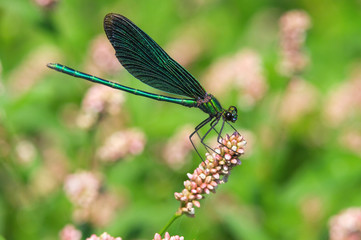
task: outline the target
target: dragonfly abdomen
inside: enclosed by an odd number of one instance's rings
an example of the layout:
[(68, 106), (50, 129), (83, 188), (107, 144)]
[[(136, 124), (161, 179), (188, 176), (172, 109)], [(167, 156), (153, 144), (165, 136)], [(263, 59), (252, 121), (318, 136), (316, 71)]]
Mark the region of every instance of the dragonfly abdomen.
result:
[(197, 107), (197, 101), (192, 99), (185, 99), (179, 98), (169, 97), (148, 92), (132, 88), (113, 82), (94, 76), (73, 69), (68, 67), (61, 64), (54, 63), (50, 63), (46, 66), (55, 70), (75, 77), (84, 79), (93, 82), (98, 83), (117, 89), (128, 92), (132, 94), (141, 96), (160, 101), (170, 102), (182, 105), (188, 107)]

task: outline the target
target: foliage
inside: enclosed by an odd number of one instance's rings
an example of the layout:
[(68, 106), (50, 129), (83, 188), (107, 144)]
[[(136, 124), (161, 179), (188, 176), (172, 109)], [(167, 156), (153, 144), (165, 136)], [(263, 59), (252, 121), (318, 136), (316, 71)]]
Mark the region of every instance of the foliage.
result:
[[(234, 125), (246, 138), (248, 145), (241, 167), (234, 170), (227, 183), (203, 201), (194, 218), (183, 217), (168, 230), (173, 235), (180, 235), (190, 239), (328, 239), (329, 219), (343, 209), (360, 205), (361, 197), (358, 193), (361, 183), (361, 74), (360, 70), (361, 41), (361, 28), (360, 1), (316, 1), (308, 0), (286, 1), (222, 1), (218, 0), (150, 1), (145, 0), (99, 1), (53, 1), (0, 0), (0, 235), (7, 239), (57, 239), (62, 228), (69, 223), (75, 224), (85, 237), (106, 231), (123, 239), (150, 239), (172, 216), (179, 204), (172, 194), (181, 191), (186, 175), (201, 162), (193, 150), (177, 147), (187, 153), (176, 163), (166, 158), (165, 149), (171, 146), (175, 136), (186, 126), (195, 126), (206, 117), (201, 111), (167, 103), (157, 102), (128, 94), (113, 92), (125, 98), (100, 99), (106, 104), (91, 117), (91, 125), (84, 124), (82, 116), (89, 120), (89, 107), (84, 106), (86, 92), (93, 84), (46, 69), (47, 62), (56, 62), (142, 90), (157, 92), (136, 80), (120, 67), (115, 67), (107, 55), (110, 45), (104, 39), (102, 20), (108, 12), (124, 14), (151, 36), (194, 75), (226, 108), (231, 105), (237, 106), (240, 118)], [(282, 39), (280, 19), (287, 12), (294, 9), (303, 10), (310, 20), (309, 29), (301, 36), (299, 52), (305, 57), (307, 63), (301, 69), (289, 72), (282, 71)], [(101, 184), (99, 194), (107, 200), (95, 209), (95, 213), (84, 213), (67, 196), (65, 183), (68, 176), (79, 171), (93, 172)], [(110, 145), (109, 151), (128, 149), (104, 160), (99, 149), (105, 146), (110, 136), (118, 132), (122, 139), (136, 138), (121, 145)], [(108, 214), (99, 216), (97, 210), (113, 206)], [(108, 107), (115, 101), (117, 110)], [(90, 108), (98, 103), (90, 100)]]

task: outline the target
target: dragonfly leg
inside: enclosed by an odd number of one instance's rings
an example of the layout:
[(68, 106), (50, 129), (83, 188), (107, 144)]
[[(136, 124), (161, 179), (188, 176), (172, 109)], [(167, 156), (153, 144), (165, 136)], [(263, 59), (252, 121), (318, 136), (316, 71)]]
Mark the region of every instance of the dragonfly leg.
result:
[(224, 125), (226, 121), (223, 119), (222, 125), (220, 130), (218, 134), (218, 132), (215, 128), (215, 130), (218, 135), (217, 137), (217, 141), (218, 143), (223, 145), (221, 140), (223, 140), (222, 134), (224, 126)]
[(203, 146), (205, 147), (208, 152), (210, 152), (207, 150), (210, 150), (216, 153), (213, 148), (212, 148), (205, 143), (204, 141), (205, 139), (212, 130), (214, 130), (218, 133), (215, 128), (215, 127), (218, 123), (220, 119), (221, 118), (217, 118), (213, 120), (210, 125), (211, 125), (210, 129), (208, 130), (207, 131), (203, 136), (204, 137), (200, 137), (199, 133), (197, 131), (197, 134), (199, 137)]
[(232, 129), (240, 135), (238, 131), (227, 121), (223, 119), (222, 125), (219, 131), (219, 133), (216, 128), (215, 128), (218, 123), (220, 119), (216, 119), (211, 123), (211, 127), (205, 135), (201, 139), (201, 143), (207, 148), (215, 152), (214, 149), (210, 148), (207, 144), (204, 143), (204, 139), (209, 133), (212, 129), (217, 133), (217, 142), (223, 146), (229, 148), (223, 144), (222, 141), (223, 139), (222, 134), (225, 124), (226, 121), (227, 123), (227, 124), (231, 126)]
[[(241, 135), (232, 124), (227, 121), (224, 121), (222, 127), (223, 129), (224, 123), (224, 122), (228, 122), (227, 123), (235, 132), (237, 132), (238, 135)], [(238, 153), (234, 153), (237, 155), (238, 155)], [(221, 144), (224, 146), (222, 143)]]
[[(223, 139), (222, 134), (224, 126), (225, 120), (223, 119), (222, 125), (220, 130), (219, 133), (215, 127), (214, 125), (213, 129), (217, 134), (217, 142), (220, 144), (222, 144), (222, 141), (219, 139)], [(211, 127), (213, 123), (212, 121), (211, 125)], [(198, 133), (199, 138), (201, 138), (199, 135)], [(216, 123), (215, 125), (217, 125)]]
[[(203, 121), (196, 127), (194, 132), (189, 136), (190, 142), (191, 142), (193, 147), (200, 158), (201, 158), (203, 162), (204, 160), (200, 154), (195, 146), (194, 142), (192, 140), (193, 135), (196, 134), (199, 138), (201, 143), (209, 153), (209, 149), (210, 150), (216, 153), (215, 150), (205, 143), (206, 138), (213, 129), (217, 134), (217, 142), (222, 145), (224, 146), (222, 142), (223, 136), (222, 138), (222, 134), (224, 127), (226, 121), (237, 133), (238, 131), (227, 121), (223, 120), (222, 125), (219, 132), (216, 128), (215, 128), (219, 122), (221, 118), (215, 118), (209, 117)], [(210, 126), (210, 127), (207, 131), (203, 136), (200, 136), (199, 131), (202, 128), (211, 121)]]
[(233, 125), (227, 121), (226, 121), (229, 126), (231, 126), (232, 129), (240, 135), (240, 134), (235, 128), (234, 126), (233, 128)]
[(195, 130), (189, 137), (189, 139), (193, 147), (198, 155), (202, 160), (203, 162), (203, 158), (202, 157), (195, 146), (194, 142), (193, 142), (192, 138), (195, 133), (197, 133), (198, 137), (200, 138), (198, 131), (203, 127), (214, 118), (210, 116), (211, 117), (209, 117), (196, 126)]
[(210, 127), (207, 131), (203, 136), (200, 136), (199, 132), (198, 131), (196, 132), (198, 136), (201, 141), (202, 144), (205, 148), (210, 154), (210, 150), (211, 151), (215, 153), (216, 153), (214, 149), (204, 142), (206, 138), (212, 130), (214, 130), (217, 134), (217, 142), (221, 144), (222, 144), (220, 140), (222, 131), (224, 126), (224, 122), (223, 121), (222, 126), (220, 132), (217, 131), (215, 127), (216, 127), (219, 122), (220, 118), (216, 118), (210, 123)]
[[(202, 145), (205, 147), (206, 151), (210, 152), (209, 151), (208, 149), (211, 149), (208, 145), (204, 143), (205, 136), (206, 137), (209, 133), (210, 131), (208, 130), (204, 136), (202, 138), (201, 135), (199, 133), (200, 127), (196, 132), (196, 133), (198, 137), (201, 141)], [(210, 129), (212, 129), (212, 126), (217, 119), (216, 117), (210, 124), (211, 128)], [(213, 131), (214, 129), (218, 135), (218, 133), (217, 130), (213, 127)]]

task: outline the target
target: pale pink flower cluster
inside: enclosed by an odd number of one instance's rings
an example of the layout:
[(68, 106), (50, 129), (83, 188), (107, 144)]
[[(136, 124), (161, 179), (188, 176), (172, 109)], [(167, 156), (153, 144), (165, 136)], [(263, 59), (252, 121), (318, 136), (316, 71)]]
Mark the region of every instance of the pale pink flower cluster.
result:
[(103, 146), (98, 149), (97, 154), (102, 161), (109, 161), (113, 162), (117, 160), (125, 157), (129, 155), (138, 155), (143, 151), (146, 141), (145, 135), (142, 131), (135, 129), (127, 129), (125, 130), (119, 131), (112, 134), (105, 142)]
[(60, 236), (60, 240), (80, 240), (82, 236), (82, 233), (72, 225), (70, 223), (63, 228), (59, 234)]
[(17, 143), (15, 147), (16, 152), (19, 162), (19, 163), (26, 164), (32, 163), (35, 159), (36, 155), (36, 149), (33, 143), (28, 140), (23, 139), (18, 142)]
[(251, 107), (264, 96), (268, 88), (263, 72), (262, 61), (260, 56), (256, 51), (249, 49), (245, 49), (232, 56), (221, 58), (212, 65), (206, 73), (204, 77), (207, 88), (211, 89), (214, 94), (221, 94), (228, 90), (234, 82), (238, 86), (242, 94), (241, 102), (244, 107)]
[(58, 60), (59, 58), (59, 54), (56, 49), (47, 47), (42, 47), (33, 51), (12, 71), (8, 77), (9, 89), (9, 94), (12, 96), (19, 96), (25, 93), (31, 89), (38, 81), (42, 79), (44, 75), (51, 71), (45, 67), (49, 60), (49, 59)]
[(167, 46), (167, 48), (166, 52), (180, 64), (183, 66), (185, 66), (189, 65), (195, 61), (200, 55), (202, 51), (203, 45), (202, 47), (202, 42), (198, 39), (196, 38), (194, 33), (190, 34), (191, 33), (183, 33), (172, 42)]
[(350, 80), (346, 81), (332, 91), (326, 103), (325, 112), (325, 116), (327, 123), (333, 126), (337, 126), (344, 122), (348, 119), (353, 117), (355, 114), (360, 113), (361, 105), (361, 70), (356, 69), (352, 76)]
[(109, 192), (105, 191), (100, 192), (100, 185), (101, 183), (99, 179), (94, 173), (84, 171), (70, 175), (66, 178), (64, 187), (66, 194), (70, 200), (75, 206), (73, 214), (73, 220), (80, 223), (87, 222), (91, 223), (95, 226), (102, 227), (107, 225), (113, 218), (116, 211), (120, 204), (119, 198), (113, 194)]
[(222, 57), (216, 60), (207, 70), (202, 78), (205, 80), (201, 81), (205, 84), (206, 88), (210, 91), (215, 94), (221, 94), (227, 91), (228, 91), (228, 89), (232, 84), (234, 80), (234, 74), (237, 68), (235, 64), (234, 63), (234, 56), (229, 56), (225, 57)]
[[(76, 229), (72, 225), (68, 225), (61, 231), (60, 235), (60, 239), (63, 240), (80, 240), (81, 236), (81, 232), (80, 231)], [(92, 234), (91, 237), (90, 237), (85, 240), (122, 240), (122, 238), (120, 237), (113, 237), (106, 232), (105, 232), (98, 236), (96, 234)], [(160, 234), (156, 233), (153, 239), (154, 240), (184, 240), (184, 237), (176, 235), (177, 236), (171, 236), (167, 231), (163, 239)]]
[(90, 59), (91, 61), (87, 65), (86, 69), (91, 70), (92, 74), (96, 75), (101, 74), (104, 72), (108, 74), (114, 74), (124, 68), (123, 67), (118, 60), (115, 55), (115, 51), (107, 38), (103, 33), (94, 39), (91, 43)]
[(40, 149), (43, 157), (43, 164), (37, 168), (36, 173), (31, 180), (30, 189), (34, 195), (41, 196), (45, 197), (51, 195), (51, 193), (58, 190), (59, 186), (63, 186), (64, 180), (68, 173), (68, 168), (67, 164), (69, 161), (63, 154), (61, 150), (54, 147), (46, 147)]
[(311, 21), (309, 16), (306, 12), (299, 10), (294, 10), (286, 13), (281, 17), (279, 22), (280, 28), (280, 33), (281, 55), (282, 59), (279, 68), (279, 72), (287, 76), (290, 76), (301, 71), (305, 68), (308, 63), (308, 57), (304, 54), (302, 50), (305, 41), (306, 35), (306, 31), (311, 27)]
[(182, 236), (177, 236), (179, 235), (173, 236), (169, 236), (171, 235), (167, 232), (166, 231), (164, 238), (162, 238), (160, 234), (156, 233), (153, 239), (154, 240), (184, 240), (184, 237)]
[(65, 192), (68, 197), (73, 204), (80, 207), (88, 207), (96, 198), (99, 192), (100, 182), (99, 178), (90, 172), (82, 171), (81, 172), (72, 174), (66, 177), (64, 187)]
[(316, 105), (317, 101), (318, 93), (317, 88), (310, 83), (300, 78), (294, 77), (290, 82), (286, 90), (281, 103), (279, 117), (282, 122), (289, 124), (294, 123), (301, 119), (304, 116), (312, 112)]
[(330, 236), (330, 240), (356, 240), (361, 239), (361, 208), (357, 207), (353, 207), (355, 208), (349, 208), (345, 210), (339, 214), (331, 218), (329, 224), (330, 228), (329, 232)]
[(214, 150), (212, 154), (206, 152), (206, 160), (201, 163), (198, 168), (194, 170), (193, 174), (188, 174), (189, 179), (184, 182), (185, 187), (182, 192), (174, 194), (176, 199), (180, 201), (181, 205), (179, 209), (179, 213), (184, 213), (190, 216), (194, 216), (195, 212), (194, 206), (200, 207), (199, 199), (204, 198), (204, 194), (214, 193), (217, 186), (226, 182), (232, 168), (241, 164), (239, 157), (244, 154), (244, 149), (246, 142), (244, 138), (236, 132), (229, 136), (228, 134), (222, 139), (220, 144)]
[(87, 220), (95, 226), (99, 227), (103, 227), (108, 225), (114, 218), (116, 214), (116, 211), (123, 201), (121, 197), (114, 194), (107, 192), (103, 193), (99, 194), (97, 198), (93, 202), (87, 209), (79, 209), (75, 213), (77, 218), (81, 221)]
[(351, 128), (343, 132), (342, 133), (339, 139), (339, 143), (346, 148), (357, 154), (361, 156), (361, 134), (360, 130)]
[(164, 148), (163, 153), (162, 155), (169, 167), (176, 169), (178, 169), (184, 166), (186, 158), (193, 149), (193, 147), (190, 141), (189, 140), (189, 135), (194, 129), (191, 125), (187, 125), (183, 127), (172, 137), (170, 139)]
[(106, 86), (95, 84), (89, 89), (83, 99), (81, 111), (77, 119), (77, 123), (79, 127), (87, 129), (94, 125), (98, 120), (101, 113), (107, 113), (111, 115), (115, 115), (119, 113), (122, 105), (124, 101), (124, 96), (122, 92), (118, 91)]
[(184, 1), (179, 9), (180, 13), (182, 13), (181, 15), (185, 16), (191, 12), (193, 11), (195, 12), (199, 12), (203, 8), (207, 9), (210, 6), (214, 6), (214, 3), (217, 1), (215, 0), (194, 0), (190, 1)]
[(55, 6), (58, 2), (60, 0), (32, 0), (36, 3), (35, 4), (45, 9), (50, 9), (54, 7), (55, 7)]
[(94, 234), (90, 236), (92, 237), (90, 237), (85, 240), (122, 240), (122, 238), (118, 237), (114, 238), (116, 237), (113, 237), (107, 233), (105, 232), (103, 233), (102, 233), (99, 237)]
[(300, 207), (300, 211), (304, 219), (304, 222), (306, 222), (309, 224), (319, 224), (322, 219), (325, 213), (325, 206), (324, 202), (322, 198), (316, 195), (310, 195), (303, 197), (299, 203)]
[(84, 207), (78, 207), (74, 209), (73, 216), (73, 220), (78, 223), (83, 223), (87, 222), (97, 227), (103, 227), (108, 225), (114, 218), (117, 210), (120, 204), (119, 197), (110, 193), (106, 192), (104, 193), (100, 193), (96, 199), (88, 206)]
[(237, 66), (235, 74), (235, 80), (237, 85), (240, 86), (241, 91), (242, 91), (240, 104), (241, 103), (246, 106), (253, 106), (257, 101), (261, 100), (267, 91), (268, 87), (265, 78), (263, 74), (262, 62), (261, 58), (258, 53), (254, 51), (249, 49), (245, 49), (238, 53), (235, 57), (235, 65)]

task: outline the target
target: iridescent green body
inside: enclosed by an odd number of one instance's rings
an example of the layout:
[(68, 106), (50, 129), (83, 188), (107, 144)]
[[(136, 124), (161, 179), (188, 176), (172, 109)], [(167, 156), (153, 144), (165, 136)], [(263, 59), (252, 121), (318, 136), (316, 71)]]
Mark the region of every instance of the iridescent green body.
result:
[(146, 84), (152, 87), (168, 93), (186, 97), (186, 98), (169, 97), (132, 88), (81, 72), (60, 64), (50, 62), (47, 66), (52, 69), (75, 77), (98, 83), (133, 94), (161, 101), (169, 102), (188, 107), (197, 107), (210, 116), (199, 124), (190, 136), (190, 139), (194, 147), (191, 137), (196, 133), (205, 125), (210, 122), (211, 126), (205, 135), (201, 138), (201, 142), (207, 147), (203, 140), (207, 135), (218, 123), (220, 119), (224, 119), (219, 135), (220, 136), (225, 122), (235, 122), (237, 119), (237, 109), (232, 106), (225, 110), (214, 96), (208, 94), (196, 79), (178, 63), (169, 56), (154, 40), (127, 18), (118, 14), (110, 13), (105, 16), (104, 23), (104, 29), (107, 36), (115, 51), (116, 57), (126, 70), (136, 78)]
[(207, 100), (200, 100), (177, 98), (160, 95), (140, 90), (132, 88), (113, 82), (85, 73), (81, 72), (60, 64), (55, 63), (49, 63), (47, 66), (52, 69), (70, 75), (74, 77), (81, 78), (93, 82), (105, 85), (109, 87), (121, 90), (132, 94), (141, 96), (160, 101), (170, 102), (173, 103), (188, 107), (198, 107), (203, 111), (211, 116), (215, 117), (223, 112), (224, 110), (219, 102), (215, 97), (211, 95), (206, 95), (208, 96)]

